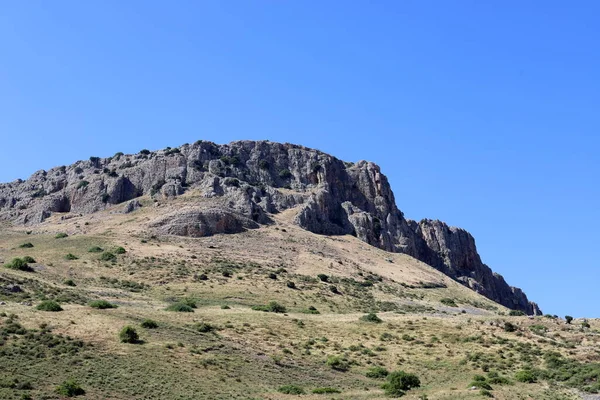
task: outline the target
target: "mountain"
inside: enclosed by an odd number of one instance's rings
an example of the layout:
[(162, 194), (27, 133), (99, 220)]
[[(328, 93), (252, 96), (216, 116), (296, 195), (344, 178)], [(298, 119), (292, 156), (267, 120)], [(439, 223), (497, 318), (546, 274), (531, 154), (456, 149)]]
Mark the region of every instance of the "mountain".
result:
[(30, 178), (0, 185), (0, 218), (16, 224), (33, 225), (41, 224), (55, 213), (65, 218), (96, 213), (124, 202), (121, 212), (128, 213), (140, 207), (139, 196), (151, 196), (157, 208), (163, 200), (200, 192), (199, 198), (177, 209), (169, 209), (147, 223), (148, 230), (161, 234), (192, 237), (203, 237), (220, 233), (238, 233), (273, 223), (273, 215), (294, 209), (293, 223), (308, 231), (323, 235), (352, 235), (364, 242), (389, 252), (406, 254), (420, 260), (486, 297), (509, 308), (540, 316), (541, 311), (520, 289), (509, 286), (502, 277), (482, 262), (476, 248), (474, 238), (466, 231), (435, 220), (414, 221), (406, 219), (397, 206), (389, 183), (376, 164), (369, 162), (348, 163), (316, 150), (296, 145), (259, 141), (241, 141), (223, 145), (199, 140), (195, 143), (153, 152), (146, 150), (134, 155), (117, 154), (109, 158), (91, 157), (86, 161), (34, 173)]

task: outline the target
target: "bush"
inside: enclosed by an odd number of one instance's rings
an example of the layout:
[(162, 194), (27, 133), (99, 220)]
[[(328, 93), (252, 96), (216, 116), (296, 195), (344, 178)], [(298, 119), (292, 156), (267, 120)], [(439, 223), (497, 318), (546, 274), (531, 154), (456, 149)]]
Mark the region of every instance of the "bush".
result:
[(567, 324), (571, 324), (572, 320), (573, 320), (573, 317), (568, 315), (566, 315), (565, 318)]
[(172, 304), (166, 308), (167, 311), (180, 312), (194, 312), (193, 308), (189, 305), (183, 302), (180, 302)]
[(126, 252), (126, 250), (122, 247), (117, 247), (114, 251), (115, 254), (125, 254)]
[(71, 279), (68, 279), (63, 282), (65, 285), (73, 287), (77, 286), (75, 282)]
[(33, 258), (29, 256), (25, 256), (24, 258), (23, 256), (23, 261), (26, 263), (36, 263), (36, 260)]
[(510, 316), (525, 316), (525, 313), (523, 311), (519, 310), (510, 310), (509, 315)]
[(32, 272), (33, 270), (23, 259), (19, 258), (15, 258), (10, 262), (6, 264), (5, 263), (5, 267), (10, 269), (23, 271)]
[(100, 256), (100, 260), (103, 261), (112, 261), (116, 260), (116, 256), (113, 253), (109, 252), (105, 252)]
[(332, 285), (331, 287), (330, 285), (330, 291), (335, 294), (340, 294), (339, 289), (338, 291), (337, 287)]
[(378, 379), (382, 379), (386, 378), (389, 374), (388, 370), (384, 368), (379, 366), (374, 366), (376, 367), (372, 367), (366, 372), (365, 376), (369, 378)]
[(504, 328), (505, 332), (515, 332), (518, 328), (518, 327), (510, 322), (505, 322), (504, 324)]
[(133, 327), (129, 326), (124, 326), (126, 327), (123, 327), (119, 334), (119, 338), (122, 343), (127, 343), (134, 344), (138, 342), (139, 341), (139, 337), (136, 331)]
[(268, 278), (275, 280), (277, 280), (277, 274), (276, 274), (272, 272), (268, 274)]
[(280, 304), (275, 301), (271, 301), (266, 305), (261, 305), (252, 307), (253, 310), (259, 311), (270, 312), (279, 313), (283, 313), (287, 312), (287, 311), (286, 307)]
[(23, 248), (32, 248), (35, 246), (32, 243), (28, 242), (23, 244), (22, 244), (18, 247)]
[(104, 251), (103, 249), (97, 246), (94, 246), (90, 248), (89, 247), (88, 252), (93, 253), (100, 253)]
[(150, 151), (146, 149), (142, 149), (140, 152), (140, 154), (145, 155), (149, 155), (150, 153)]
[(215, 327), (207, 323), (202, 322), (197, 324), (196, 325), (196, 330), (199, 332), (203, 333), (207, 333), (212, 331), (215, 330)]
[(386, 395), (391, 396), (397, 396), (399, 397), (405, 394), (404, 392), (412, 389), (420, 387), (420, 381), (418, 377), (414, 374), (406, 373), (402, 371), (395, 371), (388, 375), (386, 384), (383, 385)]
[(208, 280), (208, 276), (207, 275), (203, 273), (204, 274), (201, 274), (197, 276), (197, 280), (201, 281), (205, 281)]
[(62, 307), (56, 302), (51, 300), (44, 300), (46, 301), (42, 301), (37, 307), (36, 306), (37, 310), (52, 312), (56, 312), (63, 311)]
[(291, 177), (292, 175), (292, 174), (288, 169), (284, 169), (280, 171), (279, 172), (279, 177), (283, 179), (287, 179)]
[(533, 383), (537, 380), (534, 374), (531, 370), (519, 370), (515, 375), (515, 379), (520, 382), (527, 383)]
[(76, 260), (79, 258), (71, 253), (68, 253), (65, 257), (66, 260)]
[(298, 386), (294, 385), (285, 385), (278, 388), (278, 392), (285, 394), (298, 395), (306, 394), (305, 393), (304, 389)]
[(296, 286), (294, 282), (292, 281), (288, 281), (286, 284), (287, 287), (292, 289), (296, 289)]
[(148, 329), (154, 329), (158, 328), (158, 323), (153, 320), (149, 319), (145, 319), (141, 324), (142, 327)]
[(317, 277), (318, 277), (320, 281), (324, 282), (328, 282), (329, 278), (329, 276), (325, 274), (318, 274)]
[(370, 313), (360, 317), (360, 320), (364, 322), (375, 323), (382, 323), (383, 321), (378, 317), (376, 313)]
[(308, 314), (320, 314), (320, 312), (313, 306), (309, 306), (306, 310), (302, 311), (303, 313)]
[(470, 387), (475, 387), (480, 389), (491, 390), (492, 390), (492, 387), (485, 381), (485, 377), (484, 380), (474, 380), (467, 386)]
[(484, 397), (488, 397), (493, 398), (493, 395), (489, 390), (485, 389), (481, 389), (479, 393), (480, 395)]
[(231, 309), (231, 307), (227, 305), (223, 305), (222, 304), (221, 309), (226, 310)]
[(335, 388), (327, 387), (324, 387), (320, 388), (316, 388), (312, 390), (312, 393), (315, 394), (332, 394), (341, 393), (341, 391)]
[(68, 379), (62, 383), (56, 388), (56, 392), (60, 395), (68, 397), (73, 397), (85, 394), (85, 390), (81, 388), (79, 384), (73, 379)]
[(104, 309), (117, 308), (118, 306), (109, 302), (105, 300), (97, 300), (89, 303), (89, 306), (93, 308), (100, 309)]
[(58, 233), (55, 235), (55, 239), (60, 239), (68, 237), (69, 235), (65, 233)]
[(267, 160), (261, 159), (258, 164), (259, 168), (265, 170), (269, 169), (269, 162)]
[(443, 298), (439, 301), (443, 304), (450, 307), (458, 307), (454, 299), (448, 298)]
[(328, 366), (335, 370), (344, 372), (348, 370), (350, 368), (350, 364), (347, 360), (342, 357), (338, 356), (330, 356), (327, 358), (326, 365)]

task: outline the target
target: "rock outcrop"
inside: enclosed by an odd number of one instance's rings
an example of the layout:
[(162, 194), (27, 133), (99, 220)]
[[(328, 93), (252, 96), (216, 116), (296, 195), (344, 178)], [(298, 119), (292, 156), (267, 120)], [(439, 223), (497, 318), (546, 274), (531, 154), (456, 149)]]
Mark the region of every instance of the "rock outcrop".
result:
[(161, 217), (149, 225), (159, 233), (197, 237), (221, 233), (235, 233), (270, 223), (269, 215), (294, 207), (298, 207), (295, 223), (313, 233), (333, 235), (350, 234), (369, 244), (389, 251), (406, 253), (440, 270), (458, 281), (489, 298), (510, 308), (521, 310), (529, 314), (541, 314), (540, 310), (521, 290), (510, 286), (481, 261), (472, 236), (464, 230), (450, 227), (439, 221), (424, 220), (419, 223), (405, 219), (403, 214), (397, 207), (390, 185), (378, 166), (370, 162), (347, 163), (319, 151), (295, 145), (258, 141), (243, 141), (222, 145), (201, 141), (154, 152), (144, 150), (135, 155), (116, 154), (109, 158), (94, 157), (74, 164), (37, 172), (28, 179), (0, 185), (0, 218), (22, 224), (39, 224), (54, 213), (69, 213), (88, 214), (128, 201), (123, 212), (132, 212), (141, 205), (134, 199), (145, 194), (154, 197), (176, 197), (191, 189), (200, 191), (204, 198), (218, 202), (182, 210)]

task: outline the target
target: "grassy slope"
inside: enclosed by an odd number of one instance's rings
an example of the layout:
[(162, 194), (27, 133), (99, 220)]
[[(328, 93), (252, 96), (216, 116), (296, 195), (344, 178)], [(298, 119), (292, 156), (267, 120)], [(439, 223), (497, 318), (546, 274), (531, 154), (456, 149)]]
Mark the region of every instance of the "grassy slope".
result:
[[(35, 273), (1, 269), (0, 287), (16, 282), (25, 292), (12, 294), (1, 290), (0, 329), (8, 326), (10, 313), (19, 316), (15, 321), (31, 331), (26, 335), (5, 334), (0, 351), (0, 375), (6, 378), (0, 384), (0, 398), (17, 399), (27, 392), (34, 398), (60, 398), (53, 392), (57, 384), (70, 377), (79, 381), (90, 399), (296, 398), (276, 392), (280, 385), (295, 384), (307, 389), (330, 386), (340, 389), (342, 394), (307, 395), (302, 398), (382, 399), (381, 381), (364, 377), (368, 368), (377, 365), (417, 373), (423, 386), (410, 392), (406, 398), (453, 399), (481, 398), (479, 391), (467, 389), (474, 375), (496, 370), (513, 381), (511, 385), (492, 385), (495, 399), (544, 399), (575, 398), (570, 391), (541, 382), (533, 384), (516, 383), (512, 377), (523, 365), (543, 366), (543, 354), (553, 350), (578, 360), (596, 360), (597, 323), (584, 330), (550, 319), (502, 316), (507, 310), (467, 289), (411, 257), (377, 250), (351, 237), (324, 237), (311, 234), (291, 225), (291, 211), (278, 216), (274, 225), (241, 234), (195, 239), (153, 237), (144, 226), (160, 212), (189, 200), (184, 197), (156, 208), (147, 206), (129, 215), (103, 213), (64, 220), (57, 218), (28, 232), (22, 229), (6, 228), (0, 232), (0, 260), (29, 255), (36, 259)], [(118, 332), (126, 324), (135, 326), (144, 343), (134, 345), (119, 343)], [(114, 262), (99, 261), (100, 254), (87, 252), (94, 245), (110, 251), (120, 245), (128, 250)], [(185, 298), (194, 300), (198, 308), (191, 314), (164, 311), (169, 303)], [(59, 299), (65, 311), (54, 313), (39, 311), (33, 307), (43, 298)], [(264, 313), (250, 308), (274, 300), (287, 307), (287, 314)], [(344, 373), (326, 366), (325, 360), (334, 354), (346, 358), (352, 366)], [(97, 310), (85, 304), (100, 298), (118, 305), (117, 309)], [(367, 311), (378, 311), (383, 324), (360, 322), (359, 318)], [(33, 389), (25, 391), (7, 387), (10, 379), (32, 382)], [(158, 322), (158, 329), (142, 329), (139, 324), (148, 317)], [(545, 325), (550, 332), (535, 334), (529, 329), (531, 325)], [(504, 321), (510, 321), (520, 328), (515, 332), (504, 332)], [(453, 299), (459, 307), (448, 307), (439, 301), (444, 298)], [(198, 332), (200, 322), (216, 328), (210, 332)], [(320, 310), (318, 315), (303, 313), (310, 305)], [(315, 275), (329, 274), (331, 283), (321, 282)], [(69, 232), (68, 238), (54, 239), (57, 232)], [(75, 254), (79, 260), (65, 260), (67, 253)], [(18, 247), (30, 241), (34, 248)], [(78, 286), (63, 284), (71, 278)], [(199, 280), (203, 273), (209, 280)]]

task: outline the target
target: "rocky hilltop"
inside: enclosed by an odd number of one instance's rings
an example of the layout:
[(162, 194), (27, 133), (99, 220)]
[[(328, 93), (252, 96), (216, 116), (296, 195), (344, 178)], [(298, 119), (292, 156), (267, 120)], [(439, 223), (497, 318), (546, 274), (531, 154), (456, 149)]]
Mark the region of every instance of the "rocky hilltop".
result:
[(269, 215), (297, 207), (295, 223), (307, 230), (319, 234), (336, 235), (351, 234), (369, 244), (388, 251), (408, 254), (434, 267), (468, 287), (505, 306), (531, 314), (542, 314), (537, 305), (529, 301), (520, 289), (509, 286), (504, 279), (481, 261), (472, 236), (464, 230), (448, 226), (441, 221), (425, 220), (418, 222), (406, 219), (397, 207), (389, 183), (376, 164), (369, 162), (348, 163), (316, 150), (296, 145), (259, 141), (241, 141), (223, 145), (199, 140), (195, 143), (153, 152), (143, 150), (135, 155), (116, 154), (108, 158), (92, 157), (88, 160), (35, 173), (26, 181), (20, 180), (0, 185), (0, 218), (19, 224), (40, 224), (54, 213), (88, 214), (124, 203), (119, 212), (130, 212), (141, 205), (136, 199), (147, 194), (158, 202), (161, 198), (179, 196), (189, 192), (200, 192), (202, 198), (189, 207), (168, 212), (148, 224), (148, 228), (162, 234), (198, 237), (220, 233), (235, 233), (270, 223)]

